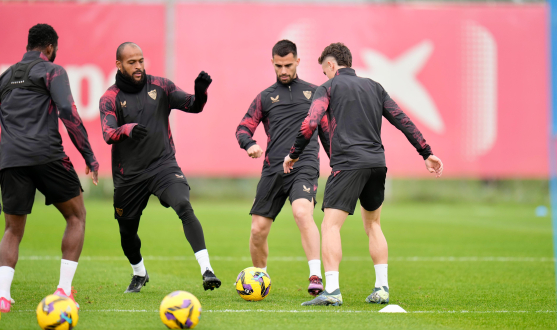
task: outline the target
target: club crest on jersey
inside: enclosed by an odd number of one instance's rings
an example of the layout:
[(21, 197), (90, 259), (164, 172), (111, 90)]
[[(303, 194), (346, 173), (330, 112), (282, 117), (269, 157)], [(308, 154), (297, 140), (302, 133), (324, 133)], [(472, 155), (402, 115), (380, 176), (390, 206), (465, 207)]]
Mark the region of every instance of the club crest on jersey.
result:
[(149, 92), (148, 93), (149, 96), (154, 100), (156, 100), (157, 95), (157, 91), (155, 89)]
[(279, 102), (279, 95), (277, 95), (274, 99), (272, 96), (270, 97), (273, 104), (274, 103)]
[(307, 188), (304, 184), (303, 187), (303, 191), (309, 193), (310, 193), (310, 188)]
[(123, 101), (125, 102), (120, 102), (121, 104), (122, 109), (123, 107), (127, 107), (126, 106), (127, 101)]
[(311, 100), (312, 93), (311, 91), (303, 91), (304, 96), (309, 100), (310, 98)]
[(119, 208), (115, 208), (116, 211), (119, 216), (122, 216), (123, 214), (123, 209)]

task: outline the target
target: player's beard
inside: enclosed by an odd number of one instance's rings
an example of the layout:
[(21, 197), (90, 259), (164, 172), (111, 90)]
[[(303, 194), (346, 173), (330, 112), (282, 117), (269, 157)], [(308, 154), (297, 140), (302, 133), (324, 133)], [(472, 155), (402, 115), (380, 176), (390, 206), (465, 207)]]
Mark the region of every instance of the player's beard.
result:
[(277, 76), (279, 82), (284, 85), (288, 85), (294, 80), (296, 76), (296, 72), (294, 72), (294, 73), (291, 77), (289, 74), (288, 78), (289, 78), (285, 83), (282, 79), (281, 81), (281, 77), (284, 77), (282, 76)]
[(56, 48), (55, 48), (52, 54), (50, 59), (49, 60), (50, 62), (54, 62), (55, 58), (56, 58), (57, 52)]
[(141, 72), (141, 79), (139, 80), (135, 80), (132, 75), (128, 74), (125, 70), (122, 73), (123, 75), (127, 80), (135, 85), (142, 86), (144, 83), (146, 75), (145, 70), (141, 71), (136, 71), (133, 73), (137, 72)]

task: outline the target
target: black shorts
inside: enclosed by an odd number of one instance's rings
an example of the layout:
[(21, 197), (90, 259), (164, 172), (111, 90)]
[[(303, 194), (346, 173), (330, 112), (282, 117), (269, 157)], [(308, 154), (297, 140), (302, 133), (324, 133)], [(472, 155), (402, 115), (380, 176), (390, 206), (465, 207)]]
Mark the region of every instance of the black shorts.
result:
[(70, 160), (66, 158), (39, 165), (8, 168), (0, 170), (0, 187), (2, 191), (2, 201), (5, 213), (13, 215), (25, 215), (31, 213), (37, 188), (45, 197), (45, 204), (47, 205), (65, 202), (80, 195), (83, 190), (78, 177)]
[(310, 167), (302, 167), (288, 174), (280, 173), (276, 173), (272, 175), (262, 176), (258, 184), (256, 195), (250, 214), (251, 215), (255, 214), (275, 220), (276, 217), (280, 212), (288, 196), (290, 203), (298, 199), (303, 198), (316, 204), (316, 193), (318, 186), (319, 171)]
[(169, 205), (160, 200), (162, 194), (169, 186), (176, 183), (180, 183), (188, 186), (187, 192), (189, 193), (189, 185), (179, 166), (170, 166), (147, 179), (133, 184), (117, 187), (114, 190), (114, 206), (116, 219), (137, 219), (141, 217), (142, 213), (146, 206), (151, 195), (157, 196), (163, 206), (168, 208)]
[(385, 183), (387, 167), (378, 167), (376, 168), (349, 170), (345, 170), (333, 172), (328, 179), (325, 189), (324, 198), (322, 209), (329, 208), (342, 210), (347, 212), (351, 215), (353, 214), (358, 200), (359, 199), (362, 207), (366, 210), (371, 211), (377, 210), (382, 204), (384, 200)]

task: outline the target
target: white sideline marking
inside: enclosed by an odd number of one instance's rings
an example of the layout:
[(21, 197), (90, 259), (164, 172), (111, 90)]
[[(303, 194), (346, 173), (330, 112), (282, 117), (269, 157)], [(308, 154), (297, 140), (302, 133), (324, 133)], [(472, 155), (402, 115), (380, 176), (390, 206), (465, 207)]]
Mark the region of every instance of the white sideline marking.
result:
[[(534, 257), (453, 257), (423, 257), (415, 256), (413, 257), (390, 257), (388, 261), (417, 262), (555, 262), (556, 258)], [(183, 261), (196, 260), (194, 256), (143, 256), (144, 260), (167, 261)], [(123, 261), (127, 260), (125, 256), (81, 256), (79, 261)], [(62, 258), (59, 256), (20, 256), (19, 260), (54, 261), (58, 261)], [(269, 257), (268, 261), (279, 261), (290, 262), (294, 261), (307, 262), (306, 257), (298, 256), (288, 256), (286, 257)], [(211, 260), (218, 261), (232, 261), (230, 262), (246, 261), (251, 262), (251, 257), (233, 257), (211, 256)], [(343, 257), (342, 261), (354, 261), (358, 262), (367, 261), (371, 262), (371, 257)]]
[[(228, 309), (224, 310), (202, 310), (202, 313), (251, 313), (255, 312), (276, 313), (379, 313), (379, 311), (346, 310), (275, 310), (253, 309), (237, 310)], [(424, 314), (424, 313), (431, 314), (453, 314), (458, 313), (465, 314), (470, 313), (474, 314), (479, 313), (479, 314), (492, 313), (556, 313), (556, 311), (543, 310), (537, 311), (507, 311), (503, 310), (497, 311), (472, 311), (463, 310), (459, 311), (407, 311), (407, 313)], [(108, 309), (104, 310), (83, 310), (79, 313), (97, 312), (98, 313), (159, 313), (159, 310), (135, 310)], [(35, 310), (19, 310), (13, 312), (20, 312), (24, 313), (29, 312), (35, 312)]]

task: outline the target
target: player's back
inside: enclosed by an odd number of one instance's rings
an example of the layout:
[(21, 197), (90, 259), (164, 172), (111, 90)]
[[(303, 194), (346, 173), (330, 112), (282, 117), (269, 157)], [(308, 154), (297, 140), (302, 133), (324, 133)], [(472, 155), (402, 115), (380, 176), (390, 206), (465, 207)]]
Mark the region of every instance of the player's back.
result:
[(341, 68), (337, 75), (322, 86), (329, 89), (330, 98), (329, 109), (329, 119), (331, 131), (331, 167), (335, 170), (345, 170), (386, 166), (381, 136), (381, 130), (383, 107), (384, 91), (381, 85), (370, 79), (358, 77), (353, 69), (347, 68)]
[[(1, 112), (0, 123), (2, 129), (0, 143), (0, 168), (5, 168), (19, 166), (28, 166), (42, 164), (65, 157), (61, 139), (58, 129), (58, 115), (51, 96), (25, 89), (17, 88), (6, 93), (1, 102), (0, 107)], [(50, 84), (55, 76), (65, 74), (63, 68), (48, 61), (37, 51), (30, 51), (25, 54), (21, 63), (30, 63), (38, 59), (44, 59), (32, 67), (27, 78), (31, 80), (35, 85), (44, 87), (47, 91), (51, 88)], [(0, 76), (0, 89), (9, 84), (12, 74), (12, 67)]]

